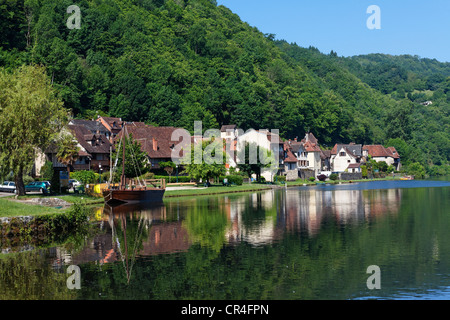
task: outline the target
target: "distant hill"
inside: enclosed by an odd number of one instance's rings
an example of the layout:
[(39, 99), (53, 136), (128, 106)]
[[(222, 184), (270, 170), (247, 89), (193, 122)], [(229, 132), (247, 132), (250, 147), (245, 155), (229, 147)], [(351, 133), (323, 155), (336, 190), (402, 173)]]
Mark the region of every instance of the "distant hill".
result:
[[(368, 55), (348, 58), (339, 57), (333, 52), (325, 55), (314, 48), (303, 48), (263, 33), (244, 22), (227, 8), (209, 0), (82, 0), (75, 3), (81, 8), (81, 29), (68, 29), (66, 23), (69, 16), (66, 12), (73, 0), (8, 0), (0, 8), (0, 62), (0, 66), (11, 70), (24, 63), (44, 64), (67, 107), (78, 117), (92, 118), (96, 113), (164, 126), (180, 126), (192, 131), (194, 120), (202, 120), (205, 128), (234, 123), (243, 129), (254, 128), (278, 129), (284, 138), (302, 137), (306, 131), (312, 131), (322, 144), (330, 147), (337, 142), (396, 144), (402, 150), (405, 161), (418, 161), (427, 166), (448, 163), (450, 141), (449, 134), (450, 64), (409, 56)], [(421, 105), (426, 101), (433, 101), (430, 106)]]

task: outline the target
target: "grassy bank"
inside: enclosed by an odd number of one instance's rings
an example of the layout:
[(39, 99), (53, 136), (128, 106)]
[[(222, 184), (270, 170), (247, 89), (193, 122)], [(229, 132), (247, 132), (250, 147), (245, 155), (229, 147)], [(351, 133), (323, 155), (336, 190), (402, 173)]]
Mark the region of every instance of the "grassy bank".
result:
[(15, 201), (14, 196), (0, 198), (0, 217), (32, 216), (62, 213), (67, 212), (68, 208), (57, 208), (22, 202), (22, 201), (34, 198), (58, 198), (72, 204), (82, 202), (88, 205), (99, 204), (104, 202), (103, 198), (97, 198), (82, 194), (69, 194), (65, 195), (56, 195), (52, 196), (34, 195), (21, 196), (16, 199), (20, 201)]
[(165, 192), (164, 197), (166, 198), (187, 196), (208, 195), (212, 195), (226, 193), (247, 192), (254, 191), (258, 191), (265, 190), (273, 188), (273, 185), (265, 184), (244, 184), (239, 186), (235, 185), (231, 186), (213, 185), (207, 188), (199, 187), (193, 187), (188, 189), (178, 190), (169, 190)]

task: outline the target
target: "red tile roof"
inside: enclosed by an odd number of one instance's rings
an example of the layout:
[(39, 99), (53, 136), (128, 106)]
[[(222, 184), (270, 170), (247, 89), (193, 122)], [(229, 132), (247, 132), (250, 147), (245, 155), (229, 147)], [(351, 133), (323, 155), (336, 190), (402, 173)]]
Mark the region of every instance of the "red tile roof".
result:
[[(133, 136), (133, 140), (138, 141), (141, 145), (141, 150), (148, 154), (149, 158), (156, 159), (170, 159), (172, 156), (172, 150), (175, 145), (179, 143), (179, 141), (172, 141), (171, 138), (172, 134), (175, 130), (181, 128), (171, 127), (157, 127), (146, 125), (145, 126), (139, 125), (137, 126), (127, 125), (126, 128), (128, 134)], [(122, 130), (116, 138), (116, 141), (122, 137), (124, 130)]]
[(380, 145), (367, 145), (363, 146), (363, 150), (365, 150), (369, 152), (367, 153), (373, 157), (386, 157), (399, 158), (399, 154), (398, 153), (394, 147), (390, 147), (386, 148), (384, 146)]

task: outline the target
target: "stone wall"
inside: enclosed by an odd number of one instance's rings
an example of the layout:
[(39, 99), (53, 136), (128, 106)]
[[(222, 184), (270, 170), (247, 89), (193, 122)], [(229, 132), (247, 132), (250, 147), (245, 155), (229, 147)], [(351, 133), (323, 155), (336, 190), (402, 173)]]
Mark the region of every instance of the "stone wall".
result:
[(308, 178), (312, 177), (316, 178), (313, 170), (307, 169), (302, 169), (298, 171), (298, 177), (305, 180), (310, 179)]
[(298, 170), (294, 169), (296, 170), (287, 170), (286, 173), (286, 181), (294, 181), (298, 179)]
[(343, 173), (339, 173), (339, 180), (355, 180), (362, 179), (362, 173), (353, 173), (341, 172)]

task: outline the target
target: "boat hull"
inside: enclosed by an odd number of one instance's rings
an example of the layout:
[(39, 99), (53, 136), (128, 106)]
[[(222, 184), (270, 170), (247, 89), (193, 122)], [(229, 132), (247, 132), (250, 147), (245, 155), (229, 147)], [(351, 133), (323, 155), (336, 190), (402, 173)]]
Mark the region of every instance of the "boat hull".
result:
[(104, 199), (106, 203), (112, 203), (116, 202), (123, 203), (129, 203), (150, 202), (155, 203), (159, 202), (163, 202), (163, 198), (165, 189), (161, 189), (155, 188), (156, 189), (136, 190), (104, 190), (103, 193)]

